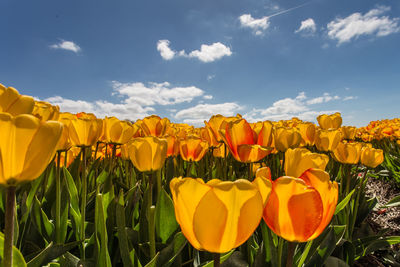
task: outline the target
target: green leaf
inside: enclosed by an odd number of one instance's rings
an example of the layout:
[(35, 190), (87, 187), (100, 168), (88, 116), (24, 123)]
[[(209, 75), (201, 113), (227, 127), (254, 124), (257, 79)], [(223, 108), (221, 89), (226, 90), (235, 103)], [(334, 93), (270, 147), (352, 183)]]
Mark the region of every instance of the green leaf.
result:
[(322, 240), (317, 249), (311, 251), (312, 255), (310, 259), (306, 264), (306, 266), (322, 266), (325, 261), (332, 253), (342, 237), (345, 231), (346, 227), (344, 226), (330, 226), (327, 233)]
[(340, 259), (336, 257), (330, 256), (329, 256), (326, 261), (324, 265), (324, 266), (329, 267), (349, 267), (349, 265)]
[(157, 259), (160, 253), (158, 252), (154, 257), (149, 263), (144, 266), (146, 267), (156, 267)]
[(384, 205), (380, 207), (384, 208), (392, 207), (396, 207), (400, 206), (400, 195), (398, 196), (397, 196), (393, 198)]
[(60, 244), (54, 245), (52, 241), (45, 249), (44, 249), (34, 258), (28, 262), (27, 266), (30, 267), (39, 267), (47, 264), (54, 259), (55, 259), (61, 256), (81, 243), (78, 241), (65, 244)]
[(118, 235), (119, 245), (120, 252), (124, 267), (125, 266), (133, 266), (133, 264), (130, 256), (130, 252), (127, 234), (125, 227), (125, 219), (124, 200), (124, 196), (123, 191), (121, 188), (120, 192), (117, 205), (116, 206), (116, 219)]
[[(13, 248), (13, 267), (26, 267), (27, 265), (22, 254), (21, 253), (14, 245)], [(0, 232), (0, 256), (3, 260), (4, 246), (4, 234)]]
[(391, 245), (398, 244), (400, 243), (400, 236), (391, 236), (387, 237), (383, 237), (379, 239), (374, 241), (366, 247), (363, 253), (363, 256), (367, 255), (377, 250), (387, 247)]
[(96, 179), (96, 184), (99, 184), (97, 185), (101, 184), (105, 183), (105, 182), (107, 179), (109, 175), (109, 173), (105, 170), (104, 169)]
[(179, 226), (175, 218), (174, 206), (172, 200), (168, 195), (166, 191), (162, 188), (160, 192), (159, 198), (156, 205), (155, 224), (156, 232), (164, 244), (165, 244), (172, 234), (177, 230)]
[(165, 248), (161, 251), (157, 260), (157, 266), (168, 267), (173, 263), (175, 259), (181, 252), (187, 243), (187, 241), (183, 234), (179, 231), (174, 237), (173, 241)]
[(98, 249), (97, 266), (102, 267), (111, 267), (111, 261), (110, 256), (108, 250), (108, 241), (105, 214), (106, 213), (104, 209), (103, 199), (103, 195), (101, 194), (97, 194), (96, 196), (95, 213), (95, 222), (97, 231), (96, 235), (97, 235), (100, 242)]
[(355, 191), (355, 189), (353, 189), (340, 203), (336, 206), (335, 215), (339, 213), (340, 211), (344, 209), (350, 200)]
[[(235, 250), (235, 249), (232, 250), (224, 254), (220, 257), (220, 262), (221, 264), (229, 258)], [(213, 267), (214, 265), (214, 261), (211, 261), (206, 264), (201, 267)]]
[(82, 220), (80, 211), (78, 191), (73, 178), (69, 172), (64, 166), (63, 168), (63, 172), (66, 184), (69, 193), (70, 199), (69, 197), (70, 203), (70, 213), (72, 216), (73, 223), (73, 227), (75, 234), (75, 235), (79, 240), (81, 229), (80, 230), (81, 225), (81, 220)]

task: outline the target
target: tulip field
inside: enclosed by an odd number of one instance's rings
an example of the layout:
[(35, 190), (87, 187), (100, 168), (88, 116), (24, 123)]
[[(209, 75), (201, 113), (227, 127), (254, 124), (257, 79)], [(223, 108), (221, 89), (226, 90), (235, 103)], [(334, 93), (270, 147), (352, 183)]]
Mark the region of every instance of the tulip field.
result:
[(15, 88), (0, 85), (0, 248), (1, 266), (97, 266), (101, 267), (120, 266), (209, 266), (339, 266), (352, 266), (364, 256), (378, 253), (386, 266), (400, 266), (396, 256), (396, 245), (400, 243), (400, 236), (389, 236), (385, 230), (373, 231), (366, 220), (375, 209), (400, 207), (400, 195), (385, 203), (379, 203), (375, 197), (366, 197), (366, 185), (370, 179), (392, 180), (400, 186), (400, 118), (373, 121), (365, 127), (342, 126), (341, 113), (319, 115), (316, 124), (298, 119), (250, 123), (240, 115), (229, 117), (215, 114), (199, 128), (153, 115), (136, 121), (120, 120), (114, 117), (98, 118), (92, 114), (82, 112), (75, 114), (60, 112), (59, 107), (20, 94)]

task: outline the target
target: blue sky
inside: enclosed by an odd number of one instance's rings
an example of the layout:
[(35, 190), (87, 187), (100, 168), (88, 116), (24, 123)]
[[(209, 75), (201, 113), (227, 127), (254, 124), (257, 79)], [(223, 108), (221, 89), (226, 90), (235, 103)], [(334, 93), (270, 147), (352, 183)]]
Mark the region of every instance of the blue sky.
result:
[(0, 22), (0, 83), (14, 87), (22, 93), (59, 105), (62, 111), (77, 112), (81, 111), (92, 112), (101, 117), (114, 115), (121, 119), (135, 120), (154, 113), (175, 122), (185, 122), (198, 125), (218, 113), (229, 116), (239, 113), (250, 121), (287, 119), (296, 116), (313, 122), (319, 113), (341, 112), (345, 125), (365, 126), (371, 120), (398, 117), (400, 96), (400, 0), (315, 0), (311, 1), (287, 0), (279, 1), (259, 0), (237, 1), (228, 0), (108, 1), (55, 1), (51, 0), (25, 1), (2, 0)]

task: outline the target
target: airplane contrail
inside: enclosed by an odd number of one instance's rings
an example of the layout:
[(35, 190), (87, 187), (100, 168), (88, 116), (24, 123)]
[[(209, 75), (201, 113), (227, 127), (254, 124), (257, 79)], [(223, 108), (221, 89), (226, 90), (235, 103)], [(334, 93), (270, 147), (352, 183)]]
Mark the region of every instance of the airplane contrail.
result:
[(281, 11), (278, 12), (274, 14), (267, 16), (266, 17), (266, 18), (270, 19), (269, 18), (279, 15), (286, 13), (291, 11), (302, 7), (309, 4), (310, 2), (311, 1), (307, 2), (301, 5), (294, 7)]

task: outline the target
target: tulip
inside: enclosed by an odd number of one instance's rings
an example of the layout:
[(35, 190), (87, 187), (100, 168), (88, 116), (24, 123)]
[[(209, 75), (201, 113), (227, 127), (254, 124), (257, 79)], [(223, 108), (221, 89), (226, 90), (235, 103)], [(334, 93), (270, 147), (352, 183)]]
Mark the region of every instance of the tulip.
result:
[(94, 145), (99, 139), (102, 133), (103, 123), (101, 119), (93, 118), (88, 113), (83, 115), (77, 116), (69, 121), (69, 133), (70, 139), (73, 145), (83, 147), (89, 147)]
[(301, 135), (295, 128), (277, 127), (274, 132), (275, 141), (275, 145), (276, 149), (282, 152), (284, 152), (289, 148), (293, 148), (298, 147), (301, 141)]
[(335, 113), (330, 115), (328, 115), (324, 114), (317, 117), (317, 120), (319, 124), (322, 129), (329, 129), (334, 128), (332, 129), (337, 129), (341, 126), (342, 122), (342, 118), (340, 113), (338, 112)]
[(229, 149), (227, 149), (225, 145), (221, 144), (218, 147), (214, 148), (212, 152), (213, 152), (213, 157), (220, 158), (224, 158), (229, 155)]
[(0, 84), (0, 112), (6, 112), (12, 115), (25, 114), (31, 114), (33, 110), (34, 106), (34, 100), (31, 96), (20, 95), (16, 89), (12, 87), (6, 88), (4, 85)]
[[(273, 181), (268, 177), (263, 176), (262, 173), (256, 178), (261, 179), (260, 184), (264, 183), (266, 185), (272, 182), (272, 190), (263, 212), (263, 219), (269, 227), (274, 233), (291, 242), (306, 242), (314, 239), (320, 235), (332, 219), (336, 206), (338, 198), (338, 186), (336, 182), (331, 182), (329, 174), (322, 170), (318, 169), (309, 169), (299, 178), (284, 176)], [(260, 185), (260, 191), (264, 190)]]
[(103, 121), (103, 141), (107, 143), (118, 144), (124, 144), (128, 142), (135, 134), (138, 130), (139, 129), (137, 125), (133, 126), (130, 122), (126, 121), (121, 121), (118, 119), (114, 117), (106, 117)]
[(195, 136), (189, 136), (185, 139), (181, 139), (179, 142), (179, 148), (180, 154), (183, 160), (188, 161), (200, 161), (208, 150), (208, 143), (200, 138)]
[(161, 119), (159, 116), (154, 115), (146, 117), (142, 120), (140, 120), (137, 122), (143, 131), (144, 135), (147, 136), (151, 136), (160, 137), (166, 134), (167, 131), (170, 123), (168, 119), (166, 118)]
[(166, 158), (168, 145), (167, 140), (158, 138), (153, 136), (148, 136), (144, 137), (135, 138), (130, 144), (128, 150), (129, 156), (133, 164), (139, 171), (143, 172), (150, 171), (154, 171), (162, 168)]
[(188, 241), (197, 249), (217, 253), (224, 253), (243, 244), (252, 234), (258, 226), (261, 219), (263, 208), (263, 198), (257, 186), (248, 181), (243, 179), (239, 179), (233, 182), (214, 179), (204, 184), (203, 179), (183, 178), (173, 178), (170, 183), (170, 188), (173, 199), (176, 219)]
[(179, 141), (177, 137), (176, 136), (172, 136), (168, 135), (164, 137), (167, 140), (168, 144), (167, 153), (167, 157), (175, 156), (179, 155)]
[(368, 167), (375, 168), (379, 165), (384, 161), (384, 157), (383, 150), (379, 149), (376, 149), (368, 147), (364, 147), (361, 152), (361, 155), (360, 160), (362, 164)]
[(355, 138), (357, 128), (352, 126), (343, 126), (340, 128), (341, 134), (342, 132), (343, 139), (352, 140), (356, 139)]
[(18, 115), (14, 117), (7, 113), (0, 112), (0, 151), (1, 155), (0, 174), (0, 184), (14, 186), (22, 182), (32, 180), (38, 177), (44, 170), (52, 159), (55, 153), (57, 144), (62, 132), (62, 124), (58, 122), (42, 122), (34, 116), (26, 114)]
[(34, 180), (43, 172), (52, 159), (56, 151), (56, 147), (62, 131), (62, 124), (54, 121), (48, 122), (41, 121), (32, 115), (24, 114), (13, 117), (11, 114), (0, 112), (0, 184), (6, 185), (6, 208), (5, 219), (4, 242), (4, 248), (2, 266), (13, 266), (12, 248), (14, 232), (15, 196), (16, 186), (22, 182)]
[(285, 161), (284, 165), (285, 173), (288, 176), (296, 177), (300, 177), (305, 171), (312, 168), (320, 169), (324, 171), (329, 161), (329, 157), (324, 154), (313, 153), (305, 148), (296, 148), (294, 149), (288, 149), (285, 153)]
[(261, 123), (260, 124), (258, 127), (262, 126), (261, 127), (261, 128), (255, 130), (258, 136), (257, 143), (258, 144), (262, 146), (269, 147), (274, 147), (274, 137), (273, 124), (269, 121), (265, 121)]
[(67, 125), (69, 124), (64, 124), (63, 122), (63, 128), (61, 136), (57, 145), (57, 150), (64, 151), (68, 150), (71, 146), (72, 145), (69, 136), (69, 128)]
[(323, 130), (321, 129), (317, 131), (315, 140), (315, 144), (318, 150), (323, 151), (333, 151), (337, 146), (341, 140), (341, 134), (339, 130), (330, 129), (328, 130)]
[(58, 106), (54, 106), (47, 102), (41, 101), (35, 101), (34, 110), (33, 108), (32, 115), (33, 115), (40, 119), (44, 121), (51, 120), (58, 120), (59, 114), (59, 108)]
[(361, 151), (362, 145), (359, 143), (346, 143), (340, 142), (337, 147), (333, 150), (333, 158), (337, 161), (341, 163), (348, 164), (356, 164), (359, 162), (360, 158)]
[(301, 146), (310, 146), (314, 145), (316, 131), (316, 127), (315, 124), (311, 123), (307, 122), (309, 123), (301, 123), (297, 124), (296, 128), (298, 129), (301, 135), (302, 139), (300, 143)]
[(225, 130), (221, 129), (220, 134), (235, 159), (241, 162), (256, 162), (260, 160), (269, 154), (270, 154), (271, 149), (260, 145), (256, 142), (257, 138), (257, 134), (253, 130), (247, 121), (243, 119), (238, 119), (238, 120), (227, 123)]
[(213, 115), (208, 122), (204, 120), (206, 127), (210, 132), (213, 136), (217, 143), (218, 142), (222, 142), (223, 140), (220, 134), (219, 130), (221, 129), (225, 129), (227, 123), (231, 122), (229, 121), (234, 121), (238, 119), (241, 119), (241, 115), (237, 113), (236, 117), (226, 117), (222, 115), (218, 114), (217, 115)]

